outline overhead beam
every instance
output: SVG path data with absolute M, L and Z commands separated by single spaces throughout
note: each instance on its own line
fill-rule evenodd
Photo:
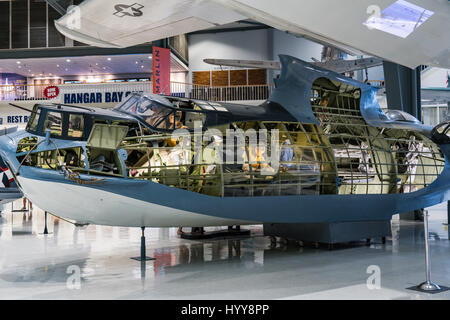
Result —
M 153 46 L 151 43 L 146 45 L 141 45 L 133 47 L 123 48 L 101 48 L 89 46 L 83 47 L 65 47 L 40 49 L 24 49 L 4 50 L 0 50 L 0 59 L 16 59 L 39 58 L 69 57 L 83 56 L 110 55 L 135 54 L 151 54 Z M 158 46 L 159 42 L 155 42 L 154 45 Z
M 71 5 L 71 0 L 45 0 L 49 5 L 59 13 L 62 15 L 65 15 L 68 7 Z

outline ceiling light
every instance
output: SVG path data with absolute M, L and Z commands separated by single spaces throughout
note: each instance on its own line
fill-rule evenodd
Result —
M 15 62 L 18 64 L 21 64 L 21 62 L 19 61 Z
M 34 74 L 30 75 L 34 77 L 35 75 Z
M 111 61 L 111 58 L 107 58 L 108 61 Z
M 66 62 L 71 62 L 71 60 L 69 59 L 67 59 Z
M 59 63 L 57 66 L 58 67 L 60 67 Z

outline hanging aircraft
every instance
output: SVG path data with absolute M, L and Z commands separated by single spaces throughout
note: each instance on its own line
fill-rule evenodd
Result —
M 360 58 L 362 59 L 348 60 L 332 60 L 323 62 L 317 61 L 311 62 L 311 64 L 339 73 L 346 73 L 364 69 L 366 69 L 382 65 L 383 63 L 382 59 L 376 58 Z M 243 68 L 261 68 L 271 70 L 281 70 L 281 64 L 277 61 L 266 61 L 248 60 L 226 59 L 204 59 L 204 62 L 208 64 L 222 66 L 227 66 Z
M 164 1 L 142 0 L 124 0 L 119 3 L 108 0 L 85 1 L 76 7 L 72 7 L 64 16 L 55 22 L 56 28 L 64 35 L 72 39 L 95 46 L 104 47 L 126 47 L 227 24 L 248 19 L 337 48 L 349 54 L 374 56 L 412 68 L 424 65 L 450 69 L 450 33 L 444 31 L 450 30 L 450 3 L 444 0 L 415 0 L 411 2 L 404 0 L 393 1 L 379 0 L 342 1 L 328 0 L 302 1 L 294 0 L 273 1 L 265 0 L 169 0 Z
M 450 103 L 450 88 L 438 87 L 431 87 L 429 88 L 423 88 L 421 89 L 421 93 L 422 101 L 440 103 Z
M 422 124 L 412 116 L 399 111 L 383 112 L 376 101 L 377 88 L 288 56 L 280 56 L 282 70 L 271 98 L 259 106 L 249 106 L 149 94 L 133 94 L 112 110 L 56 104 L 36 104 L 25 131 L 9 134 L 0 138 L 0 153 L 24 194 L 37 206 L 55 215 L 74 220 L 78 224 L 96 224 L 131 227 L 214 226 L 256 224 L 285 224 L 387 221 L 395 214 L 412 211 L 437 204 L 450 199 L 450 121 L 433 128 Z

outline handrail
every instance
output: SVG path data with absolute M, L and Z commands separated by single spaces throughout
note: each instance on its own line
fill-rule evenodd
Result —
M 122 92 L 121 99 L 125 98 L 123 93 L 136 91 L 147 92 L 152 92 L 153 88 L 153 84 L 150 80 L 145 82 L 96 83 L 68 84 L 62 84 L 56 85 L 59 89 L 59 95 L 55 98 L 49 99 L 44 96 L 44 89 L 52 84 L 45 84 L 39 85 L 35 84 L 19 85 L 0 85 L 0 101 L 25 101 L 34 100 L 51 101 L 56 103 L 63 102 L 67 94 L 101 93 L 103 95 L 110 94 L 116 92 Z M 275 87 L 272 85 L 249 85 L 227 86 L 213 86 L 199 85 L 190 83 L 171 81 L 170 94 L 175 97 L 215 101 L 222 101 L 267 100 Z M 116 100 L 112 101 L 107 101 L 104 97 L 105 102 L 121 102 Z

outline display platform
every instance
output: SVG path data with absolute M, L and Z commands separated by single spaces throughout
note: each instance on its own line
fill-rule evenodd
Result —
M 221 240 L 240 237 L 249 237 L 251 234 L 250 230 L 232 229 L 225 229 L 223 230 L 218 230 L 206 232 L 184 232 L 180 234 L 180 238 L 188 240 L 194 240 L 219 239 Z
M 383 243 L 386 237 L 392 235 L 390 220 L 384 221 L 345 222 L 325 223 L 315 223 L 293 224 L 264 224 L 264 236 L 279 237 L 294 240 L 327 244 L 335 244 L 362 240 L 381 237 Z

